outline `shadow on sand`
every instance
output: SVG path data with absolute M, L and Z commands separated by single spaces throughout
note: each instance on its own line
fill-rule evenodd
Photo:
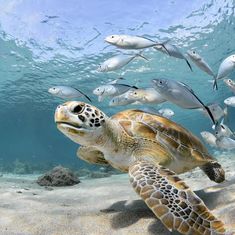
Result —
M 103 213 L 113 213 L 111 221 L 111 226 L 117 230 L 121 228 L 128 227 L 137 222 L 141 219 L 151 219 L 150 225 L 145 229 L 148 230 L 149 234 L 154 235 L 181 235 L 177 232 L 169 232 L 159 220 L 158 221 L 153 213 L 142 200 L 135 200 L 133 201 L 120 201 L 113 204 L 108 208 L 101 211 Z M 206 189 L 195 191 L 195 192 L 204 202 L 209 209 L 212 210 L 216 209 L 217 205 L 228 205 L 232 204 L 234 209 L 235 201 L 235 197 L 228 197 L 227 190 L 232 187 L 229 192 L 231 195 L 235 195 L 235 182 L 235 178 L 231 180 Z M 221 213 L 220 217 L 223 221 L 223 216 Z M 233 211 L 235 215 L 235 208 Z

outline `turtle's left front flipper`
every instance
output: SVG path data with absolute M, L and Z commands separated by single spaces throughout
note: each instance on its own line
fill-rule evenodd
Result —
M 225 234 L 224 224 L 219 220 L 215 218 L 202 201 L 174 172 L 150 162 L 146 161 L 137 161 L 129 167 L 130 181 L 133 187 L 153 212 L 170 231 L 175 230 L 179 231 L 181 234 L 196 235 L 206 235 Z

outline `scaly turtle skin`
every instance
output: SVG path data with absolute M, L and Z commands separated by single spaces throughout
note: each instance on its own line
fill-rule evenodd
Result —
M 59 130 L 72 140 L 83 146 L 78 149 L 78 156 L 82 159 L 91 163 L 104 164 L 109 164 L 118 169 L 125 172 L 129 172 L 130 177 L 130 181 L 133 187 L 154 213 L 170 231 L 177 230 L 182 234 L 195 235 L 206 235 L 225 234 L 224 224 L 219 220 L 214 217 L 199 197 L 191 191 L 189 187 L 176 175 L 190 170 L 198 166 L 207 174 L 210 179 L 219 183 L 225 180 L 224 171 L 220 165 L 209 153 L 197 137 L 179 125 L 163 117 L 136 110 L 127 110 L 119 113 L 110 118 L 101 111 L 95 107 L 85 103 L 76 101 L 71 101 L 57 107 L 55 114 L 55 121 Z

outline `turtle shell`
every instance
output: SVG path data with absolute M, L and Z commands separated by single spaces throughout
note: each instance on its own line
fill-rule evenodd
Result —
M 153 141 L 159 142 L 166 147 L 169 151 L 174 152 L 178 152 L 181 156 L 188 157 L 192 157 L 199 161 L 203 161 L 213 159 L 209 154 L 207 150 L 198 138 L 189 131 L 184 128 L 180 125 L 168 119 L 161 116 L 149 113 L 139 110 L 127 110 L 118 113 L 112 116 L 112 120 L 117 120 L 129 136 L 136 138 L 140 137 L 144 139 L 149 139 Z

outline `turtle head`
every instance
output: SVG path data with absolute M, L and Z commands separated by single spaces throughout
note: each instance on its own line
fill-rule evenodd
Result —
M 106 121 L 107 116 L 101 111 L 97 108 L 83 102 L 75 101 L 70 101 L 60 105 L 56 108 L 55 115 L 55 121 L 59 130 L 65 135 L 73 141 L 79 144 L 84 145 L 89 145 L 94 144 L 94 141 L 103 133 L 104 125 Z

